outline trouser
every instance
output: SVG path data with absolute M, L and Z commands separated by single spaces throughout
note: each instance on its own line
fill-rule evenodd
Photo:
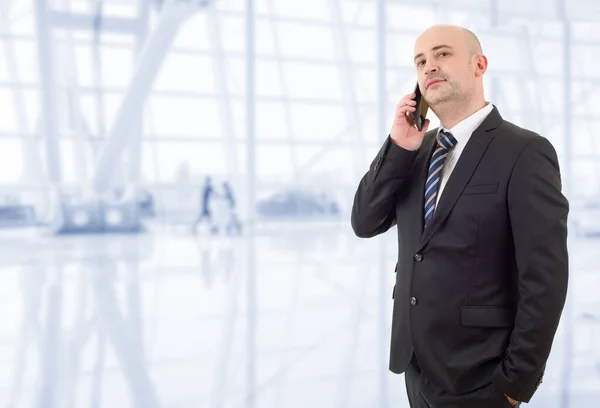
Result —
M 513 407 L 507 399 L 502 392 L 498 390 L 494 384 L 490 383 L 469 393 L 458 395 L 450 394 L 440 388 L 441 387 L 431 381 L 422 373 L 418 362 L 413 353 L 413 357 L 405 373 L 405 378 L 406 386 L 409 402 L 411 408 L 509 408 Z M 521 406 L 518 403 L 515 407 Z

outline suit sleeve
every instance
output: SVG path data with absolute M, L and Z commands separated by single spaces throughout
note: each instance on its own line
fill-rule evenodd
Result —
M 505 394 L 518 401 L 528 402 L 540 384 L 566 299 L 568 280 L 567 224 L 569 205 L 561 190 L 561 178 L 557 156 L 553 147 L 547 139 L 537 136 L 523 150 L 515 165 L 508 189 L 508 206 L 512 230 L 518 275 L 518 303 L 514 327 L 504 360 L 495 372 L 494 381 Z
M 385 232 L 395 225 L 395 206 L 398 192 L 405 186 L 410 178 L 412 168 L 418 151 L 407 150 L 395 144 L 388 135 L 385 142 L 367 172 L 362 178 L 355 194 L 351 214 L 351 223 L 353 230 L 358 237 L 369 238 Z

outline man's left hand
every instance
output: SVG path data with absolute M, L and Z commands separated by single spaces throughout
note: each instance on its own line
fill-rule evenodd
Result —
M 504 394 L 505 396 L 511 404 L 512 405 L 514 406 L 515 405 L 519 402 L 509 397 L 508 395 Z

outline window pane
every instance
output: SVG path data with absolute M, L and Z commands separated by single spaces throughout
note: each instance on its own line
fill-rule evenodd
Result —
M 14 99 L 12 94 L 12 90 L 8 88 L 0 87 L 0 112 L 2 112 L 2 118 L 0 121 L 0 131 L 12 131 L 14 132 L 18 130 L 15 108 L 14 103 Z
M 312 20 L 317 20 L 324 21 L 329 20 L 330 11 L 328 5 L 329 1 L 316 1 L 304 2 L 263 0 L 259 3 L 265 3 L 265 5 L 260 8 L 276 16 L 296 18 L 308 18 Z
M 194 14 L 184 21 L 180 26 L 175 37 L 173 45 L 174 48 L 180 47 L 197 49 L 200 50 L 210 50 L 210 38 L 208 34 L 208 18 L 220 18 L 217 16 L 210 15 L 205 12 L 199 12 Z
M 592 78 L 596 79 L 600 78 L 600 73 L 597 68 L 589 66 L 589 64 L 596 64 L 596 59 L 594 58 L 597 53 L 596 51 L 600 51 L 600 46 L 585 44 L 587 45 L 574 45 L 572 48 L 572 55 L 571 57 L 572 61 L 577 61 L 577 63 L 571 65 L 574 72 L 576 72 L 588 78 Z
M 261 181 L 266 182 L 286 180 L 292 175 L 293 168 L 292 165 L 292 154 L 294 153 L 289 146 L 279 146 L 259 145 L 256 149 L 257 174 Z
M 358 68 L 353 71 L 356 92 L 355 96 L 358 102 L 376 102 L 378 97 L 378 87 L 376 70 L 369 68 Z
M 302 172 L 299 176 L 304 180 L 314 180 L 319 183 L 326 184 L 355 183 L 357 175 L 355 174 L 359 168 L 362 173 L 368 169 L 368 162 L 364 156 L 365 152 L 359 151 L 354 147 L 342 145 L 339 146 L 327 147 L 318 146 L 310 147 L 299 146 L 297 150 Z
M 592 154 L 600 154 L 600 142 L 595 131 L 600 123 L 599 121 L 583 120 L 576 118 L 572 123 L 572 130 L 571 134 L 572 146 L 572 152 L 575 154 L 587 155 Z
M 213 93 L 217 90 L 216 82 L 219 78 L 215 77 L 214 72 L 217 67 L 215 59 L 200 55 L 183 54 L 172 52 L 167 55 L 157 76 L 153 89 L 158 90 L 176 90 L 190 92 L 206 92 Z M 217 72 L 217 75 L 226 75 L 226 72 Z
M 549 74 L 560 75 L 563 71 L 563 63 L 548 63 L 548 61 L 558 61 L 562 53 L 562 45 L 560 41 L 537 41 L 530 38 L 527 31 L 523 31 L 524 38 L 522 38 L 523 43 L 521 46 L 519 55 L 526 61 L 525 65 L 534 72 L 536 77 L 539 75 Z M 580 64 L 573 64 L 574 68 Z M 572 60 L 578 61 L 577 57 Z
M 334 46 L 332 27 L 326 26 L 311 26 L 287 22 L 277 22 L 276 41 L 278 42 L 284 56 L 297 57 L 308 57 L 334 61 L 336 50 L 338 45 Z M 291 4 L 296 2 L 277 2 L 277 4 Z
M 0 81 L 5 81 L 9 79 L 8 61 L 7 58 L 6 46 L 8 41 L 1 39 L 0 40 Z
M 576 197 L 596 197 L 600 196 L 600 184 L 597 175 L 600 171 L 600 159 L 594 160 L 585 159 L 583 160 L 574 160 L 572 164 L 572 171 L 573 183 L 571 187 L 572 195 Z
M 376 13 L 377 15 L 376 1 L 372 0 L 345 0 L 341 3 L 342 9 L 343 21 L 348 23 L 364 25 L 374 25 L 377 20 Z
M 417 36 L 407 35 L 403 35 L 392 33 L 388 33 L 386 46 L 387 50 L 386 57 L 388 65 L 394 65 L 414 67 L 413 58 L 414 60 L 414 41 Z M 414 77 L 416 74 L 416 70 L 415 72 Z
M 10 6 L 10 13 L 9 15 L 10 27 L 9 31 L 13 34 L 18 35 L 34 35 L 34 17 L 32 0 L 17 0 L 19 1 L 12 0 Z
M 132 75 L 133 65 L 133 54 L 132 50 L 104 46 L 100 48 L 101 57 L 102 75 L 103 86 L 110 87 L 124 87 L 128 86 Z
M 291 109 L 284 104 L 279 102 L 258 102 L 256 106 L 256 120 L 257 138 L 264 139 L 270 139 L 287 140 L 290 133 L 289 124 L 285 113 L 290 116 L 290 124 L 291 122 Z
M 17 75 L 19 81 L 26 82 L 36 82 L 38 79 L 38 64 L 35 44 L 33 41 L 25 40 L 13 40 L 14 47 L 18 70 Z
M 413 52 L 412 42 L 414 42 L 419 31 L 426 27 L 436 24 L 439 16 L 436 15 L 436 9 L 425 7 L 416 7 L 413 5 L 405 4 L 401 4 L 394 2 L 390 2 L 387 7 L 386 13 L 387 23 L 390 28 L 403 29 L 410 29 L 415 30 L 414 38 L 411 38 L 410 48 L 410 52 Z
M 366 63 L 375 64 L 377 60 L 377 34 L 375 31 L 359 30 L 345 30 L 345 39 L 349 55 L 352 62 L 357 63 Z
M 88 181 L 88 176 L 92 174 L 95 161 L 92 156 L 89 144 L 85 139 L 83 140 L 64 139 L 60 141 L 60 162 L 62 169 L 62 183 L 69 185 L 82 185 Z
M 224 145 L 216 143 L 173 142 L 165 141 L 152 141 L 145 139 L 143 144 L 142 165 L 142 178 L 147 181 L 162 182 L 175 182 L 183 167 L 189 167 L 190 171 L 197 175 L 220 175 L 228 173 L 228 159 L 229 154 L 226 150 Z
M 20 181 L 24 163 L 23 160 L 22 141 L 20 139 L 4 138 L 0 138 L 0 160 L 2 171 L 0 171 L 0 184 L 14 184 Z
M 92 46 L 82 45 L 75 45 L 72 50 L 76 65 L 76 77 L 80 85 L 90 87 L 95 84 L 95 74 L 93 56 L 94 52 Z
M 209 99 L 201 99 L 170 97 L 165 96 L 153 95 L 150 99 L 149 105 L 146 111 L 146 131 L 151 134 L 170 136 L 195 137 L 205 136 L 214 137 L 219 137 L 223 135 L 223 119 L 222 119 L 218 101 Z
M 121 107 L 123 101 L 124 95 L 122 92 L 106 92 L 103 97 L 104 101 L 104 114 L 105 120 L 104 124 L 107 134 L 108 134 L 113 127 L 118 111 Z
M 220 32 L 220 41 L 222 41 L 222 47 L 227 51 L 243 52 L 245 49 L 245 21 L 242 15 L 238 16 L 231 16 L 223 16 L 220 20 L 220 24 L 219 28 Z
M 283 71 L 280 62 L 262 61 L 257 61 L 256 66 L 256 94 L 259 96 L 283 96 L 284 92 L 280 75 L 280 71 Z M 286 84 L 293 80 L 285 72 L 281 72 L 282 75 L 287 78 Z
M 361 106 L 360 113 L 358 120 L 359 126 L 359 135 L 365 143 L 380 145 L 387 135 L 387 131 L 391 125 L 391 120 L 386 122 L 385 134 L 379 134 L 378 123 L 378 113 L 376 104 Z M 391 107 L 390 110 L 395 109 Z
M 341 133 L 353 134 L 356 129 L 351 129 L 351 123 L 348 117 L 350 113 L 341 105 L 319 105 L 313 104 L 293 103 L 292 117 L 293 131 L 296 138 L 314 141 L 328 141 L 340 136 Z M 352 143 L 351 136 L 345 136 L 340 143 Z
M 339 67 L 332 65 L 315 65 L 287 62 L 283 64 L 286 75 L 285 82 L 290 96 L 300 98 L 321 98 L 338 100 L 342 99 L 340 78 L 341 78 Z
M 281 46 L 277 38 L 277 34 L 276 27 L 271 19 L 267 21 L 263 21 L 259 24 L 255 25 L 256 35 L 256 53 L 262 55 L 276 55 L 277 53 L 281 54 L 282 52 Z M 276 49 L 276 43 L 279 46 Z
M 22 118 L 24 127 L 21 129 L 21 118 L 18 118 L 19 122 L 19 130 L 24 132 L 31 133 L 36 132 L 40 113 L 39 98 L 39 93 L 37 90 L 27 89 L 21 89 L 19 94 L 17 96 L 17 100 L 22 102 L 22 107 L 23 111 L 18 113 L 24 116 Z M 18 112 L 19 107 L 17 106 L 16 108 Z

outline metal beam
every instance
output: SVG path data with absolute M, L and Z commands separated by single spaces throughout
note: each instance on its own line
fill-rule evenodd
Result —
M 182 0 L 173 0 L 163 6 L 160 18 L 154 30 L 148 38 L 144 46 L 136 65 L 135 71 L 131 77 L 131 82 L 118 112 L 111 130 L 101 151 L 91 181 L 92 189 L 97 193 L 102 193 L 107 189 L 118 165 L 121 161 L 124 153 L 135 136 L 132 132 L 132 127 L 135 123 L 130 119 L 137 114 L 143 105 L 166 55 L 181 23 L 199 8 L 197 2 L 186 2 Z
M 131 193 L 135 194 L 138 188 L 141 170 L 140 166 L 143 147 L 142 141 L 143 139 L 143 127 L 144 107 L 142 103 L 131 118 L 131 130 L 132 138 L 128 150 L 128 158 L 126 172 L 126 181 Z M 138 16 L 138 26 L 139 30 L 136 37 L 135 44 L 135 58 L 139 59 L 145 42 L 147 41 L 150 10 L 150 3 L 146 0 L 137 0 Z
M 563 120 L 563 162 L 561 166 L 563 182 L 563 192 L 569 200 L 573 200 L 570 193 L 572 189 L 572 158 L 571 117 L 572 113 L 571 92 L 571 33 L 570 24 L 567 19 L 567 11 L 566 0 L 557 0 L 556 4 L 559 17 L 562 18 L 563 30 L 562 34 L 563 44 L 562 66 L 563 80 L 563 108 L 560 116 Z M 572 302 L 567 302 L 563 314 L 563 321 L 565 337 L 564 341 L 563 364 L 559 389 L 560 408 L 567 408 L 571 406 L 570 396 L 574 341 L 574 331 L 576 327 L 573 323 L 576 316 Z M 567 297 L 572 299 L 572 285 L 569 285 Z M 573 257 L 569 257 L 569 270 L 572 270 Z M 573 241 L 570 234 L 569 243 Z
M 355 90 L 354 71 L 352 66 L 346 29 L 342 16 L 342 5 L 339 0 L 328 0 L 329 12 L 332 24 L 332 30 L 334 42 L 335 56 L 338 68 L 341 91 L 344 103 L 345 122 L 349 124 L 347 135 L 349 140 L 353 140 L 356 145 L 351 154 L 354 174 L 357 175 L 364 172 L 366 168 L 366 157 L 363 138 L 360 126 L 360 112 Z M 361 298 L 354 306 L 352 313 L 354 321 L 348 336 L 349 341 L 344 352 L 344 362 L 341 368 L 338 380 L 338 396 L 335 403 L 335 407 L 346 407 L 351 404 L 350 397 L 352 386 L 352 374 L 356 368 L 356 350 L 358 346 L 360 334 L 359 329 L 363 311 L 365 299 Z M 365 285 L 360 285 L 364 292 L 367 285 L 364 281 Z
M 321 26 L 331 25 L 331 23 L 322 20 L 320 21 L 312 19 L 308 17 L 297 17 L 275 16 L 263 13 L 257 13 L 255 18 L 259 21 L 272 19 L 279 22 L 288 22 L 306 25 Z M 506 20 L 522 18 L 526 18 L 531 22 L 543 22 L 554 21 L 551 19 L 540 17 L 540 13 L 525 13 L 511 12 L 508 10 L 503 12 L 502 18 Z M 452 12 L 462 12 L 474 14 L 484 17 L 489 16 L 490 10 L 486 7 L 477 8 L 472 5 L 466 6 L 454 3 L 451 7 Z M 449 9 L 447 0 L 439 0 L 423 5 L 424 1 L 417 4 L 421 8 L 428 7 L 436 7 Z M 348 27 L 355 27 L 372 30 L 376 27 L 372 25 L 366 24 L 349 24 Z M 220 11 L 224 16 L 234 16 L 238 17 L 242 15 L 241 11 Z M 404 0 L 405 5 L 415 6 L 414 1 Z M 418 33 L 418 30 L 407 30 L 406 31 L 414 34 Z M 389 35 L 390 30 L 395 30 L 395 28 L 391 28 L 387 30 Z M 403 4 L 399 1 L 396 1 L 395 4 Z M 477 4 L 486 4 L 483 2 L 477 2 Z
M 219 112 L 223 133 L 224 140 L 226 141 L 225 158 L 227 171 L 234 181 L 234 186 L 240 182 L 239 177 L 238 154 L 235 133 L 234 119 L 231 93 L 229 89 L 227 74 L 227 59 L 222 37 L 224 35 L 220 25 L 220 17 L 215 7 L 211 7 L 208 11 L 207 26 L 210 47 L 214 57 L 212 58 L 213 72 L 219 108 Z
M 490 0 L 490 24 L 492 29 L 497 29 L 499 21 L 499 16 L 498 5 L 497 0 Z M 501 85 L 499 82 L 499 77 L 495 76 L 491 76 L 491 93 L 493 100 L 497 103 L 499 103 L 501 98 Z
M 279 60 L 277 56 L 261 54 L 255 54 L 256 58 L 265 61 L 279 61 L 293 63 L 332 66 L 341 65 L 336 61 L 313 58 L 283 57 Z M 217 93 L 187 91 L 153 91 L 154 95 L 184 96 L 192 97 L 201 96 L 214 98 L 219 96 Z M 524 69 L 521 71 L 515 71 L 499 69 L 494 69 L 494 71 L 486 73 L 489 76 L 498 76 L 502 78 L 510 77 L 514 79 L 523 79 L 523 74 L 529 72 Z M 6 87 L 10 88 L 19 87 L 24 87 L 30 89 L 37 89 L 37 84 L 30 82 L 20 82 L 14 83 L 0 80 L 0 87 Z M 404 74 L 414 73 L 414 67 L 409 65 L 389 64 L 387 68 L 399 74 L 406 75 Z M 572 75 L 572 81 L 577 82 L 589 82 L 597 87 L 599 77 L 576 76 Z M 536 76 L 540 79 L 554 80 L 561 81 L 563 77 L 562 73 L 550 74 L 540 73 Z M 350 63 L 354 68 L 375 69 L 377 64 L 365 63 L 354 63 Z M 117 93 L 122 92 L 124 88 L 118 87 L 105 87 L 104 90 L 108 93 L 112 92 Z M 300 98 L 292 97 L 291 101 L 300 101 L 305 100 L 310 103 L 324 99 L 318 99 Z M 89 86 L 82 86 L 81 91 L 92 92 L 97 91 L 97 87 Z M 284 100 L 280 97 L 265 96 L 261 96 L 260 100 Z M 199 51 L 195 51 L 195 55 L 205 55 L 211 57 L 215 57 L 214 53 Z M 228 53 L 228 57 L 233 59 L 238 58 L 243 58 L 243 54 Z M 232 99 L 240 96 L 232 93 Z
M 34 3 L 37 45 L 38 68 L 41 96 L 40 100 L 41 108 L 41 131 L 45 137 L 45 147 L 47 171 L 47 177 L 51 184 L 55 185 L 59 185 L 62 180 L 58 127 L 58 113 L 56 99 L 56 91 L 53 61 L 52 38 L 52 31 L 50 27 L 48 4 L 46 0 L 35 0 Z
M 312 27 L 331 27 L 333 23 L 325 21 L 313 20 L 309 18 L 287 17 L 261 13 L 256 15 L 257 21 L 267 20 L 274 22 L 296 24 Z M 75 14 L 82 19 L 75 19 L 75 22 L 69 22 L 69 17 L 72 14 L 61 13 L 66 15 L 57 21 L 67 21 L 67 26 L 64 28 L 72 28 L 71 26 L 89 27 L 89 19 L 94 18 L 84 14 Z M 512 15 L 506 12 L 502 12 L 502 19 L 506 21 L 514 17 L 526 17 L 531 21 L 535 23 L 553 22 L 555 20 L 541 19 L 535 19 L 540 15 Z M 483 17 L 488 17 L 491 11 L 487 9 L 475 10 L 470 7 L 453 6 L 452 11 L 463 11 L 472 13 L 476 18 L 479 14 Z M 388 29 L 387 34 L 395 34 L 413 36 L 419 35 L 419 30 L 394 27 Z M 373 25 L 367 24 L 348 23 L 344 23 L 348 29 L 357 30 L 362 30 L 371 32 L 377 28 Z M 10 35 L 4 32 L 0 31 L 0 40 L 9 37 L 18 40 L 34 40 L 33 36 L 25 34 L 20 34 Z M 536 41 L 561 41 L 560 35 L 552 36 L 541 34 L 537 34 L 531 37 Z M 113 28 L 118 29 L 119 25 L 124 25 L 125 21 L 135 21 L 131 19 L 111 17 L 107 20 L 112 22 Z M 508 26 L 503 27 L 502 38 L 518 38 L 518 34 Z M 243 13 L 234 11 L 225 11 L 221 10 L 218 12 L 220 17 L 243 17 Z M 577 45 L 594 46 L 600 45 L 599 41 L 595 41 L 591 39 L 577 39 Z M 190 52 L 202 52 L 202 50 L 196 50 L 190 49 Z M 483 35 L 487 34 L 485 30 L 478 30 Z M 114 46 L 127 46 L 115 42 Z M 433 6 L 442 7 L 442 3 L 437 3 Z M 129 31 L 132 35 L 136 33 L 131 28 Z M 87 40 L 79 40 L 82 42 L 90 42 Z M 230 52 L 228 55 L 234 54 Z
M 567 196 L 572 189 L 571 187 L 573 182 L 571 169 L 572 165 L 572 139 L 571 135 L 572 125 L 572 87 L 571 68 L 572 58 L 571 29 L 570 24 L 565 18 L 563 22 L 563 90 L 564 93 L 563 98 L 563 111 L 561 115 L 563 119 L 564 155 L 564 164 L 563 168 L 565 183 L 565 191 Z
M 203 49 L 183 46 L 172 47 L 172 52 L 187 53 L 197 55 L 212 55 L 211 52 Z M 561 36 L 552 36 L 540 34 L 532 34 L 531 39 L 536 42 L 562 42 Z M 30 35 L 17 34 L 11 35 L 0 32 L 0 39 L 12 39 L 18 41 L 35 41 L 34 37 Z M 357 24 L 346 22 L 346 27 L 351 30 L 371 32 L 377 28 L 372 25 Z M 504 27 L 500 34 L 497 28 L 494 33 L 504 39 L 519 39 L 519 33 Z M 396 28 L 388 28 L 388 34 L 393 34 L 404 35 L 413 37 L 420 33 L 416 30 Z M 103 46 L 110 48 L 130 49 L 131 47 L 128 43 L 108 40 L 103 42 Z M 575 41 L 578 46 L 600 46 L 600 41 L 580 38 Z M 313 21 L 313 24 L 307 22 L 302 24 L 309 26 L 326 27 L 331 27 L 331 24 L 326 22 Z M 243 58 L 243 51 L 227 51 L 228 56 Z M 76 45 L 90 45 L 91 40 L 83 39 L 75 39 Z M 482 29 L 477 31 L 482 35 L 487 35 L 489 30 Z M 277 22 L 287 23 L 284 17 L 283 21 L 273 19 L 269 19 L 272 23 Z M 258 58 L 263 56 L 273 58 L 273 55 L 265 54 L 256 54 Z M 224 17 L 223 12 L 219 12 L 220 17 Z M 55 43 L 59 43 L 63 40 L 57 39 Z M 366 65 L 363 63 L 358 63 L 354 65 Z M 293 19 L 290 23 L 294 24 Z
M 43 181 L 43 172 L 41 168 L 38 145 L 33 134 L 28 132 L 28 120 L 32 121 L 35 119 L 27 117 L 26 106 L 22 88 L 13 87 L 12 90 L 13 101 L 18 127 L 24 135 L 22 146 L 23 162 L 25 165 L 21 177 L 21 181 L 27 183 Z M 9 36 L 4 43 L 5 49 L 6 63 L 9 77 L 12 83 L 18 82 L 18 74 L 17 57 L 14 42 Z M 3 26 L 10 33 L 11 29 L 9 17 L 11 2 L 7 2 L 0 6 L 0 26 Z
M 353 75 L 354 71 L 351 64 L 352 60 L 349 53 L 349 47 L 345 24 L 342 18 L 342 13 L 340 0 L 328 0 L 331 19 L 333 24 L 332 27 L 335 44 L 335 54 L 339 69 L 341 84 L 341 90 L 344 101 L 346 117 L 346 121 L 349 125 L 347 133 L 355 140 L 356 144 L 360 146 L 364 144 L 363 136 L 361 130 L 360 111 L 356 96 L 355 87 L 355 83 Z M 365 169 L 366 159 L 364 148 L 360 147 L 353 152 L 353 162 L 355 174 L 359 174 Z
M 256 260 L 255 226 L 256 218 L 256 189 L 257 185 L 256 174 L 256 162 L 255 85 L 255 5 L 254 0 L 245 0 L 245 25 L 246 41 L 245 45 L 246 55 L 245 65 L 246 91 L 245 99 L 246 119 L 247 154 L 246 161 L 247 170 L 246 191 L 246 199 L 247 213 L 245 229 L 245 235 L 247 262 L 246 303 L 246 386 L 247 398 L 245 404 L 245 408 L 255 408 L 257 404 L 256 399 L 257 383 L 256 377 L 257 369 L 256 365 L 257 347 L 257 305 Z
M 88 174 L 88 170 L 86 152 L 86 147 L 89 143 L 89 139 L 92 135 L 86 121 L 81 108 L 81 94 L 78 81 L 77 68 L 77 63 L 74 40 L 75 35 L 73 31 L 67 31 L 64 44 L 60 44 L 63 51 L 64 59 L 61 66 L 62 70 L 57 74 L 61 76 L 61 82 L 65 83 L 66 103 L 66 110 L 68 113 L 68 126 L 75 136 L 73 146 L 74 148 L 73 153 L 75 166 L 74 177 L 75 181 L 78 185 L 82 185 L 87 180 Z M 65 4 L 69 9 L 71 6 L 71 1 L 67 1 Z M 63 133 L 58 135 L 63 140 Z
M 44 267 L 46 271 L 46 281 L 44 297 L 45 303 L 43 309 L 45 311 L 43 333 L 40 340 L 40 355 L 41 359 L 40 368 L 40 382 L 39 389 L 35 396 L 35 408 L 52 408 L 59 407 L 59 390 L 61 367 L 59 358 L 64 351 L 64 345 L 61 341 L 61 328 L 64 320 L 63 311 L 63 265 L 52 257 Z
M 269 23 L 270 30 L 273 40 L 274 51 L 281 89 L 284 108 L 284 112 L 287 135 L 287 140 L 286 145 L 290 146 L 290 157 L 292 169 L 296 170 L 299 166 L 296 138 L 293 126 L 292 111 L 291 107 L 292 101 L 287 83 L 286 72 L 284 68 L 284 61 L 282 49 L 278 32 L 277 26 L 272 20 Z M 266 5 L 270 14 L 275 14 L 274 0 L 267 0 Z
M 100 331 L 106 338 L 111 345 L 125 382 L 129 389 L 133 407 L 158 408 L 162 406 L 158 393 L 149 372 L 148 366 L 143 357 L 143 344 L 139 343 L 140 337 L 132 334 L 132 322 L 124 316 L 119 306 L 119 298 L 117 294 L 115 279 L 118 259 L 107 259 L 102 261 L 90 262 L 82 266 L 90 271 L 92 282 L 92 290 L 96 307 L 94 311 L 97 318 Z M 133 322 L 137 325 L 140 322 Z
M 388 323 L 390 295 L 387 282 L 392 269 L 387 264 L 388 253 L 383 234 L 379 239 L 379 309 L 377 314 L 378 324 L 378 336 L 377 353 L 379 370 L 379 400 L 378 407 L 385 408 L 389 407 L 389 386 L 388 381 L 389 375 L 388 366 L 389 356 L 388 349 L 390 332 Z M 377 133 L 380 139 L 385 138 L 391 125 L 386 122 L 388 107 L 387 96 L 387 54 L 386 43 L 387 35 L 386 0 L 377 0 L 377 117 Z

